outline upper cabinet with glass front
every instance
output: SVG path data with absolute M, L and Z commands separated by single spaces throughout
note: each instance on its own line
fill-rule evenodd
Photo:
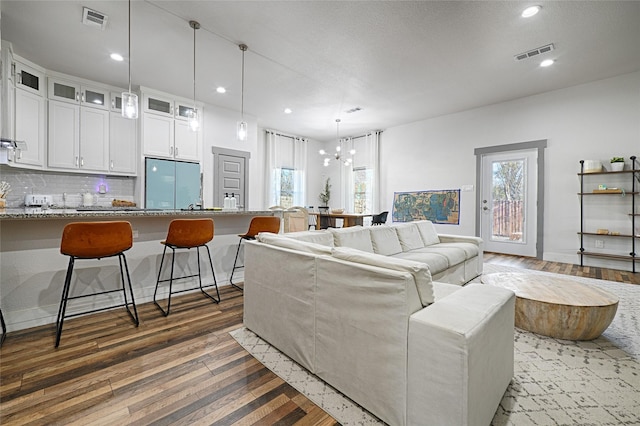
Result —
M 45 96 L 45 77 L 44 72 L 41 72 L 31 67 L 20 62 L 16 61 L 14 64 L 14 71 L 16 87 L 35 94 L 39 96 Z
M 77 82 L 53 78 L 50 77 L 48 87 L 48 99 L 72 103 L 79 104 L 83 106 L 108 110 L 109 106 L 110 93 L 109 90 L 83 85 Z
M 160 95 L 152 94 L 144 94 L 144 107 L 143 105 L 144 112 L 157 114 L 162 115 L 169 117 L 174 117 L 174 99 L 166 98 Z

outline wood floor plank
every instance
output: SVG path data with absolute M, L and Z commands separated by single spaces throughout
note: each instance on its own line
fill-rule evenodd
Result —
M 221 287 L 221 304 L 214 304 L 197 292 L 172 298 L 172 314 L 165 318 L 151 302 L 137 306 L 141 324 L 136 328 L 123 308 L 71 319 L 65 322 L 60 348 L 54 349 L 55 325 L 48 325 L 10 333 L 0 351 L 0 424 L 144 425 L 153 424 L 214 424 L 226 426 L 232 424 L 279 424 L 307 426 L 330 426 L 338 424 L 334 419 L 249 355 L 227 332 L 242 326 L 243 294 L 235 288 Z M 635 284 L 640 284 L 640 274 L 622 271 L 543 261 L 531 258 L 485 253 L 485 262 L 514 267 Z

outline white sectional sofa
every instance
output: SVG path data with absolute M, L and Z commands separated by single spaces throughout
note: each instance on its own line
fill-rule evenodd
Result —
M 357 226 L 346 228 L 332 228 L 322 231 L 299 232 L 287 234 L 288 237 L 333 247 L 346 247 L 406 260 L 411 260 L 427 264 L 433 280 L 459 285 L 463 285 L 482 274 L 482 259 L 483 251 L 481 238 L 469 236 L 463 236 L 444 234 L 438 234 L 430 221 L 425 220 L 413 222 L 370 227 Z
M 401 235 L 408 230 L 421 234 L 416 223 L 413 227 L 405 225 L 313 232 L 291 238 L 287 235 L 260 234 L 257 241 L 247 241 L 245 256 L 244 324 L 251 330 L 310 371 L 390 425 L 489 425 L 513 373 L 514 295 L 511 291 L 481 284 L 455 285 L 432 280 L 431 266 L 398 254 L 427 255 L 424 259 L 433 259 L 436 253 L 408 244 L 411 239 Z M 446 260 L 459 258 L 452 248 L 465 251 L 465 259 L 433 274 L 459 284 L 471 275 L 477 275 L 481 264 L 470 246 L 451 246 L 452 242 L 439 236 Z M 389 228 L 397 233 L 401 252 L 379 244 L 388 241 Z M 477 239 L 471 238 L 454 244 L 480 245 Z M 368 245 L 358 232 L 371 234 Z M 333 237 L 332 245 L 326 235 Z

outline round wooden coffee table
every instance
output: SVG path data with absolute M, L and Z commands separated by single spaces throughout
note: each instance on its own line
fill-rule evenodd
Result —
M 515 323 L 516 327 L 539 334 L 566 340 L 591 340 L 597 338 L 609 326 L 617 311 L 618 299 L 615 295 L 592 285 L 585 284 L 566 278 L 524 273 L 494 273 L 481 276 L 482 283 L 510 289 L 516 293 L 515 314 Z

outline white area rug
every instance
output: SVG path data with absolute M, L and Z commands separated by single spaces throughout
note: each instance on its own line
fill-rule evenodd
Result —
M 585 342 L 565 341 L 542 336 L 516 329 L 514 378 L 507 389 L 493 420 L 492 425 L 640 425 L 640 331 L 639 322 L 640 286 L 578 277 L 571 277 L 577 281 L 595 285 L 616 294 L 620 300 L 617 314 L 609 328 L 596 340 Z M 245 349 L 268 368 L 327 412 L 343 425 L 360 425 L 383 424 L 381 421 L 294 362 L 247 329 L 241 328 L 230 333 Z M 497 265 L 485 264 L 484 274 L 513 271 L 546 275 L 555 274 L 511 268 Z

